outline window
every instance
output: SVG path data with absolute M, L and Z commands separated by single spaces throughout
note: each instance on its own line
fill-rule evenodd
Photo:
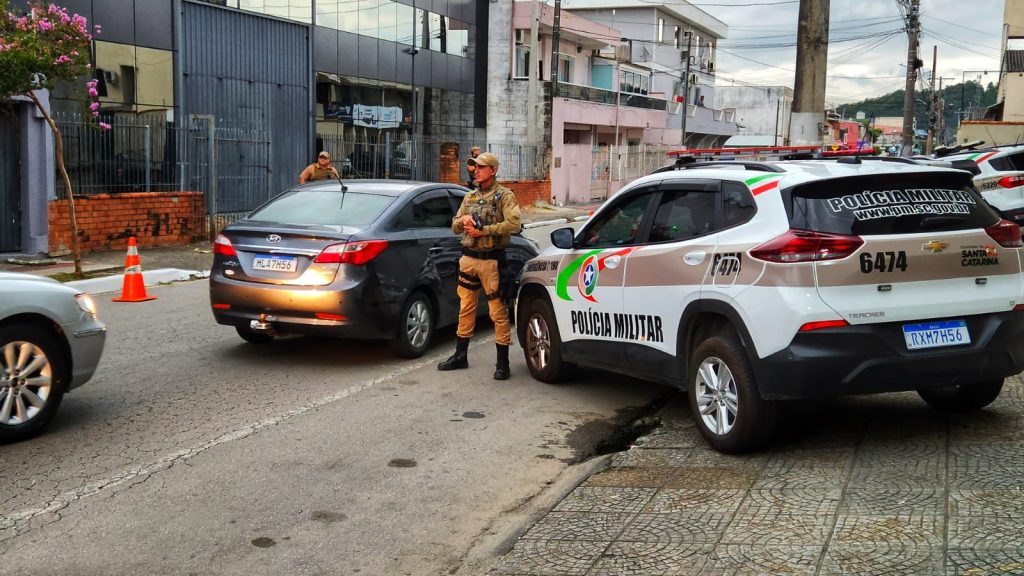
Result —
M 675 49 L 679 49 L 681 44 L 681 29 L 679 26 L 675 26 L 674 31 L 674 45 Z
M 529 33 L 525 30 L 516 30 L 515 55 L 515 65 L 514 76 L 518 78 L 526 78 L 529 76 L 530 62 L 530 52 Z
M 600 219 L 584 229 L 582 247 L 611 247 L 631 244 L 636 242 L 646 209 L 655 192 L 651 191 L 630 197 L 619 204 Z
M 571 83 L 573 79 L 574 65 L 575 58 L 565 55 L 560 54 L 559 59 L 558 81 L 561 82 Z
M 645 94 L 649 93 L 650 75 L 629 70 L 623 69 L 620 72 L 620 92 L 635 94 Z
M 396 3 L 396 34 L 398 42 L 407 45 L 415 45 L 416 27 L 415 19 L 416 11 L 413 7 L 400 3 Z
M 702 190 L 685 190 L 668 190 L 663 193 L 652 224 L 648 239 L 649 242 L 658 242 L 681 241 L 706 235 L 715 231 L 715 207 L 717 196 L 714 192 Z
M 993 169 L 1000 172 L 1007 171 L 1024 171 L 1024 152 L 1020 153 L 1012 154 L 999 158 L 993 158 L 989 160 L 989 162 Z
M 364 227 L 374 221 L 395 199 L 391 196 L 348 192 L 342 204 L 340 192 L 322 189 L 306 190 L 291 190 L 282 194 L 261 209 L 251 214 L 249 219 L 267 221 L 285 224 L 306 225 L 342 225 L 356 227 Z
M 378 33 L 379 17 L 378 0 L 360 0 L 358 8 L 358 33 L 362 35 L 373 37 L 377 37 Z
M 748 188 L 739 182 L 723 182 L 724 222 L 724 227 L 729 227 L 741 224 L 750 220 L 756 212 L 756 207 L 752 196 Z
M 792 228 L 838 234 L 872 235 L 937 233 L 987 227 L 997 222 L 998 216 L 978 195 L 971 184 L 970 174 L 965 172 L 960 175 L 921 173 L 892 174 L 838 178 L 815 181 L 793 187 L 789 192 L 791 203 L 788 209 Z
M 440 196 L 431 194 L 426 198 L 422 196 L 404 208 L 396 222 L 397 228 L 447 228 L 451 226 L 454 215 L 451 204 L 446 195 Z
M 664 34 L 665 22 L 663 18 L 658 18 L 657 43 L 664 43 Z

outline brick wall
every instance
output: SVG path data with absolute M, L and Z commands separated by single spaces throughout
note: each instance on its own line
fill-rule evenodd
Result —
M 135 236 L 140 247 L 151 247 L 181 245 L 190 243 L 206 234 L 205 200 L 202 192 L 144 192 L 134 193 L 104 194 L 76 197 L 75 202 L 80 246 L 82 252 L 125 249 L 128 236 Z M 49 250 L 51 254 L 66 254 L 72 249 L 67 200 L 54 200 L 49 202 Z
M 459 147 L 457 143 L 446 142 L 440 145 L 440 161 L 439 178 L 441 182 L 447 183 L 460 184 L 460 172 L 461 164 L 459 154 Z
M 520 206 L 533 206 L 539 199 L 549 204 L 551 200 L 551 184 L 550 180 L 522 180 L 518 181 L 500 181 L 502 185 L 512 190 L 515 194 Z

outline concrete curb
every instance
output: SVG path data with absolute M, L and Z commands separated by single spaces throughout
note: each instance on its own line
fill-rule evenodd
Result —
M 142 272 L 145 286 L 151 286 L 186 281 L 194 279 L 207 278 L 210 271 L 186 270 L 167 268 Z M 100 294 L 120 291 L 123 285 L 124 277 L 123 273 L 105 277 L 66 282 L 67 285 L 89 294 Z
M 586 221 L 591 217 L 588 215 L 583 215 L 583 216 L 559 218 L 559 219 L 535 222 L 522 225 L 523 229 L 529 229 L 543 226 L 547 226 L 559 224 L 569 224 Z

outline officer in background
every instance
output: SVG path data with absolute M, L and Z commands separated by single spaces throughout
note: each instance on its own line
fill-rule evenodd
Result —
M 331 163 L 330 154 L 326 151 L 321 151 L 318 156 L 317 162 L 306 167 L 300 174 L 299 181 L 300 186 L 310 181 L 331 179 L 336 180 L 340 179 L 337 171 Z
M 480 154 L 481 150 L 479 146 L 472 146 L 470 156 L 467 160 L 467 172 L 469 176 L 466 186 L 470 189 L 475 189 L 478 187 L 475 178 L 475 166 L 474 159 Z
M 500 269 L 505 261 L 505 250 L 514 234 L 521 230 L 520 208 L 513 192 L 497 183 L 496 178 L 499 162 L 494 154 L 485 152 L 472 159 L 478 189 L 466 195 L 452 223 L 452 232 L 462 235 L 462 256 L 459 262 L 458 294 L 460 298 L 460 308 L 456 349 L 452 356 L 438 365 L 438 369 L 443 371 L 468 368 L 468 346 L 475 327 L 479 291 L 482 287 L 487 297 L 490 316 L 495 326 L 497 359 L 494 380 L 506 380 L 510 377 L 509 356 L 511 333 L 507 308 L 501 299 L 499 289 Z

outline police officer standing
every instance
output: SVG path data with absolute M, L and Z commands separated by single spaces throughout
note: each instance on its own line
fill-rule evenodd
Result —
M 482 287 L 487 297 L 490 316 L 495 325 L 497 358 L 494 380 L 506 380 L 510 377 L 509 356 L 511 333 L 507 308 L 501 300 L 499 289 L 500 267 L 504 262 L 504 253 L 512 235 L 521 231 L 520 208 L 513 192 L 497 183 L 496 178 L 499 162 L 494 154 L 485 151 L 471 160 L 475 165 L 475 179 L 479 188 L 466 195 L 452 223 L 452 232 L 462 235 L 462 256 L 459 262 L 458 294 L 460 298 L 460 307 L 456 351 L 452 356 L 438 365 L 438 369 L 443 371 L 468 368 L 468 347 L 475 325 L 479 292 Z
M 475 179 L 475 170 L 476 166 L 473 160 L 480 154 L 481 150 L 479 146 L 472 146 L 470 156 L 467 160 L 467 170 L 469 177 L 466 185 L 470 190 L 478 188 Z
M 332 179 L 333 180 L 338 180 L 339 176 L 337 171 L 331 163 L 330 154 L 326 151 L 321 151 L 318 156 L 317 162 L 308 166 L 300 173 L 299 180 L 299 184 L 301 185 L 311 181 Z

